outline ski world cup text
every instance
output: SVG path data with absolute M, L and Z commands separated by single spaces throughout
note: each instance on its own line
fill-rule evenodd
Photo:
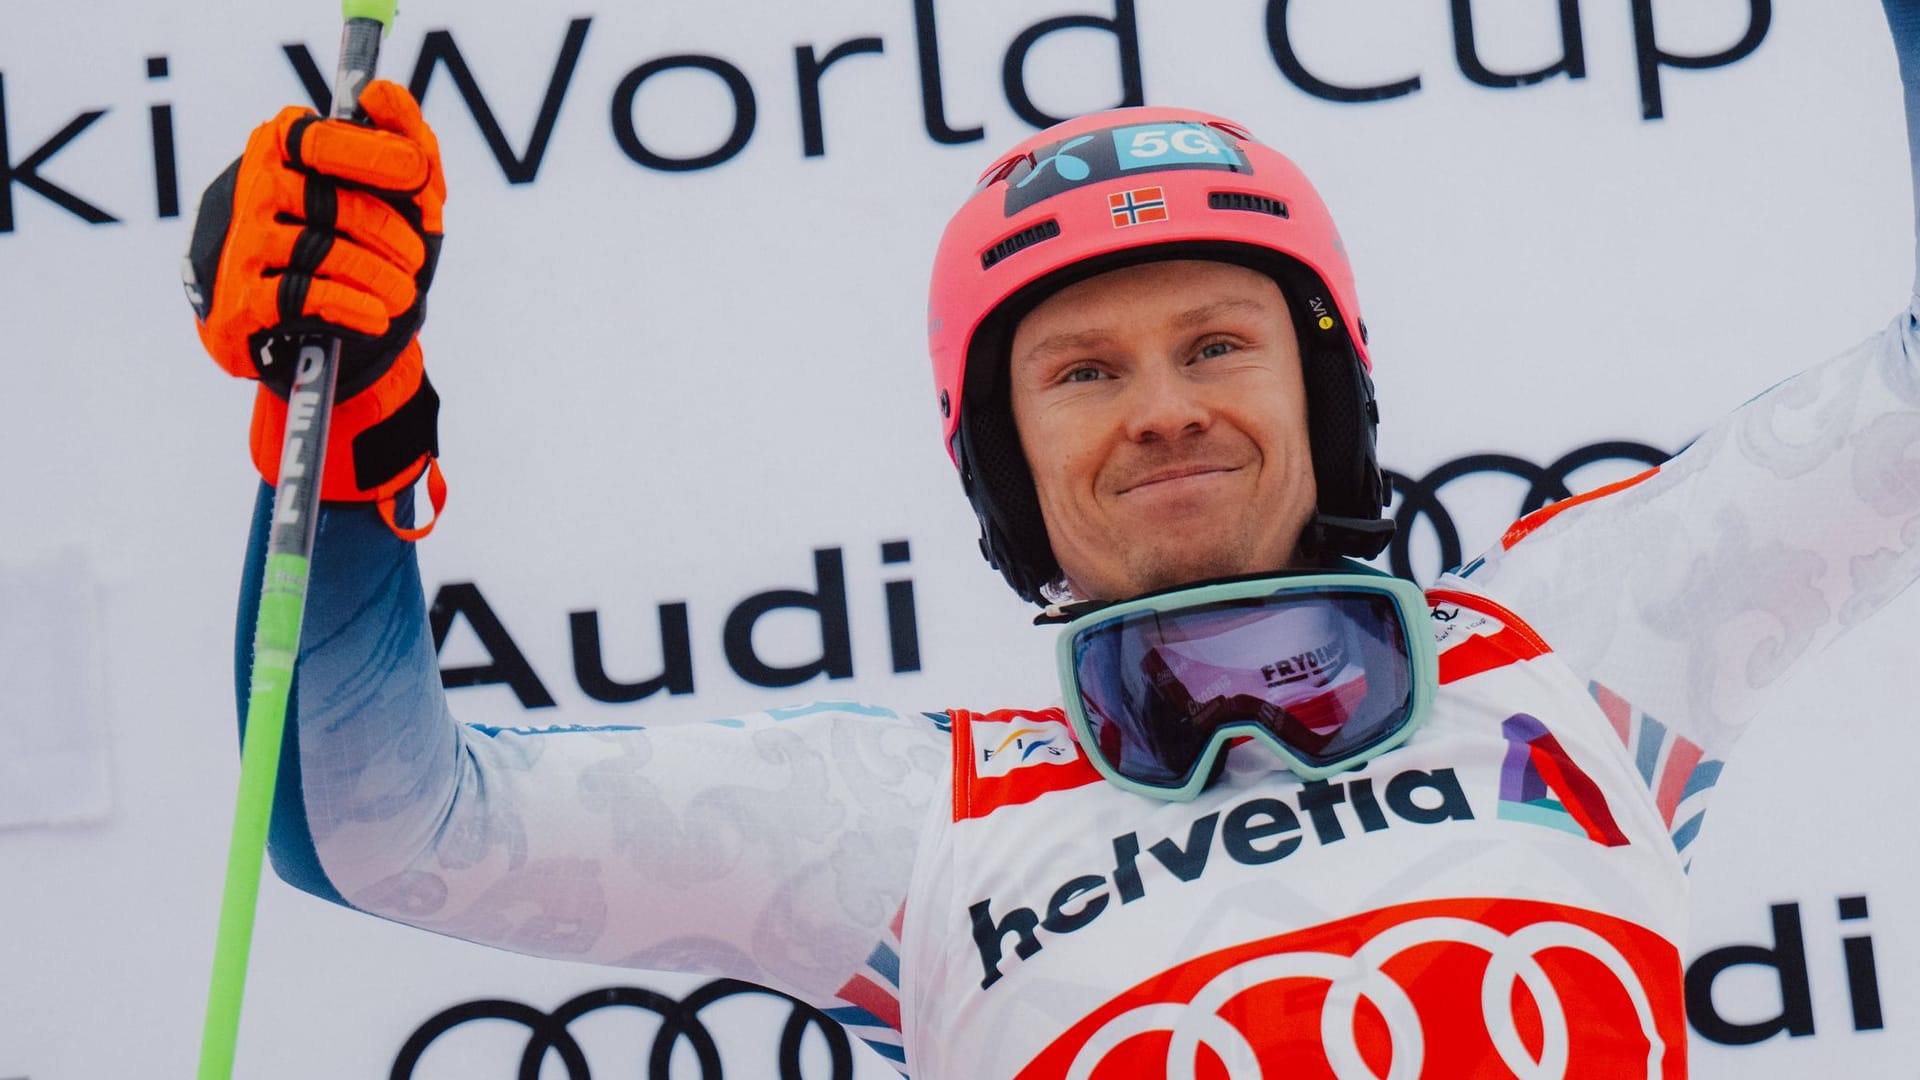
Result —
M 947 37 L 943 38 L 936 0 L 894 0 L 910 9 L 910 41 L 867 34 L 793 47 L 791 68 L 756 67 L 719 54 L 687 51 L 645 56 L 658 45 L 605 37 L 589 14 L 510 27 L 498 22 L 428 30 L 421 38 L 410 69 L 398 47 L 393 66 L 424 106 L 442 68 L 505 180 L 518 186 L 537 179 L 563 109 L 600 112 L 615 151 L 642 168 L 669 173 L 697 172 L 729 162 L 749 146 L 762 122 L 762 96 L 794 94 L 799 149 L 804 159 L 827 155 L 829 127 L 838 139 L 912 138 L 910 131 L 855 131 L 861 117 L 849 106 L 875 94 L 918 94 L 924 137 L 941 146 L 988 140 L 987 125 L 971 120 L 990 106 L 978 100 L 948 99 L 949 72 L 964 69 L 997 70 L 1004 103 L 1022 121 L 1038 130 L 1076 110 L 1037 99 L 1034 54 L 1085 56 L 1095 72 L 1111 63 L 1114 106 L 1146 103 L 1145 59 L 1163 59 L 1141 29 L 1134 0 L 1114 0 L 1099 13 L 1058 13 L 1031 22 L 996 49 L 957 48 L 953 39 L 979 40 L 977 11 L 946 4 Z M 80 137 L 122 142 L 124 168 L 150 166 L 156 219 L 180 216 L 175 101 L 145 101 L 145 130 L 115 114 L 118 106 L 83 97 L 53 108 L 70 119 L 62 126 L 15 126 L 6 104 L 36 91 L 0 70 L 0 236 L 16 231 L 16 187 L 91 225 L 116 224 L 129 208 L 104 206 L 85 178 L 49 165 Z M 1275 70 L 1297 95 L 1354 106 L 1398 101 L 1419 93 L 1436 72 L 1384 40 L 1369 50 L 1388 56 L 1399 77 L 1363 79 L 1330 58 L 1329 39 L 1373 40 L 1366 18 L 1332 5 L 1271 0 L 1218 25 L 1218 34 L 1263 39 L 1271 72 L 1256 61 L 1243 69 L 1247 93 L 1263 93 Z M 1579 0 L 1560 0 L 1555 34 L 1545 39 L 1530 25 L 1521 33 L 1492 5 L 1451 0 L 1448 21 L 1456 77 L 1489 90 L 1520 91 L 1559 79 L 1588 79 L 1585 24 Z M 1771 28 L 1771 0 L 1715 6 L 1728 47 L 1716 52 L 1683 52 L 1659 39 L 1656 14 L 1673 0 L 1605 0 L 1629 9 L 1640 114 L 1647 121 L 1665 117 L 1664 71 L 1725 68 L 1755 53 Z M 468 62 L 458 36 L 511 35 L 552 51 L 544 86 L 536 79 L 511 87 Z M 693 99 L 725 101 L 724 116 L 697 151 L 661 149 L 659 119 Z M 303 92 L 324 115 L 332 98 L 321 63 L 307 42 L 283 43 L 289 97 Z M 583 86 L 575 71 L 589 46 L 600 55 L 641 53 L 605 85 Z M 1531 63 L 1494 66 L 1483 58 L 1481 42 L 1502 34 L 1527 39 Z M 143 58 L 155 95 L 176 75 L 166 54 Z M 536 116 L 525 139 L 511 139 L 498 117 L 531 114 Z M 860 60 L 890 54 L 911 53 L 911 70 Z M 427 115 L 440 125 L 460 122 L 429 106 Z M 829 100 L 847 102 L 846 115 L 830 117 Z M 449 171 L 472 176 L 469 163 L 449 162 Z M 674 88 L 647 95 L 650 85 Z

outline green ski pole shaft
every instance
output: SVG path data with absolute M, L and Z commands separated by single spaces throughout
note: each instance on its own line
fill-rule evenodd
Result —
M 227 1080 L 232 1074 L 252 935 L 285 722 L 299 642 L 320 500 L 319 495 L 341 347 L 338 337 L 305 343 L 298 349 L 256 622 L 241 771 L 199 1061 L 198 1080 Z M 374 76 L 381 40 L 395 14 L 396 0 L 343 0 L 344 25 L 331 114 L 333 118 L 359 122 L 358 94 Z

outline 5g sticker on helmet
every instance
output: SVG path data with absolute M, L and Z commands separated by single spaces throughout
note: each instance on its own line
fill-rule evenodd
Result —
M 1167 167 L 1173 165 L 1199 165 L 1250 172 L 1244 159 L 1219 132 L 1202 124 L 1187 122 L 1181 123 L 1125 126 L 1110 131 L 1119 168 L 1124 170 Z
M 1160 171 L 1199 169 L 1249 174 L 1254 170 L 1226 134 L 1199 122 L 1177 121 L 1152 124 L 1126 125 L 1068 138 L 1037 151 L 1002 177 L 1007 184 L 1004 213 L 1010 217 L 1054 195 L 1144 169 Z

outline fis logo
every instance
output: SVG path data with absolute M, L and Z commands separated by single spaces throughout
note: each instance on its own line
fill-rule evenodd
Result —
M 1079 760 L 1079 753 L 1065 724 L 1056 721 L 1028 720 L 1013 722 L 979 720 L 973 723 L 973 744 L 977 749 L 976 774 L 982 777 L 1000 777 L 1028 765 L 1063 765 Z

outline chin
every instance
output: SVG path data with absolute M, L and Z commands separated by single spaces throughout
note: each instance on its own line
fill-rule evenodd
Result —
M 1243 549 L 1199 551 L 1187 549 L 1178 551 L 1148 552 L 1129 562 L 1125 595 L 1132 596 L 1213 579 L 1249 574 L 1282 568 L 1286 559 L 1271 562 Z

